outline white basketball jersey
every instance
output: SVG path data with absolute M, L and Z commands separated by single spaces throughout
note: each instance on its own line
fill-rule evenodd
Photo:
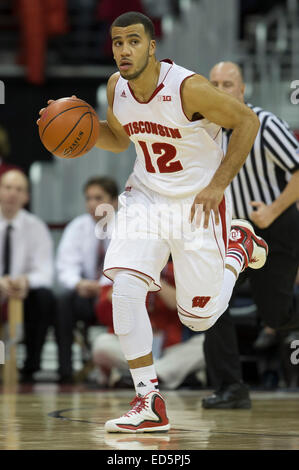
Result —
M 161 62 L 160 76 L 157 87 L 150 99 L 144 103 L 137 100 L 128 82 L 120 76 L 116 84 L 113 106 L 113 112 L 135 145 L 137 156 L 133 173 L 145 186 L 163 195 L 177 197 L 184 197 L 198 192 L 209 184 L 223 157 L 221 127 L 205 119 L 190 121 L 184 113 L 181 98 L 181 88 L 183 81 L 195 73 L 179 66 L 167 59 Z

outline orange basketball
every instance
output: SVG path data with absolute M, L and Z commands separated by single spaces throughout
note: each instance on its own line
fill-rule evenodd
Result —
M 79 157 L 87 153 L 95 144 L 99 135 L 99 119 L 94 109 L 87 103 L 83 100 L 76 98 L 71 98 L 67 97 L 56 100 L 49 104 L 40 117 L 39 128 L 39 132 L 40 138 L 44 146 L 53 154 L 62 158 L 74 158 Z

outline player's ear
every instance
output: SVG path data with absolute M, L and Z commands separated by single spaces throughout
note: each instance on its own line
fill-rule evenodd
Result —
M 155 40 L 151 40 L 150 43 L 149 51 L 149 55 L 152 56 L 155 54 L 156 48 L 156 42 Z

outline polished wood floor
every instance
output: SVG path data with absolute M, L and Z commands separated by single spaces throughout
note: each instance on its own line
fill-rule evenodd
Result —
M 164 392 L 172 428 L 169 433 L 156 435 L 108 434 L 104 432 L 103 427 L 106 420 L 120 415 L 128 410 L 128 404 L 134 394 L 130 390 L 110 391 L 91 391 L 78 387 L 70 387 L 63 390 L 55 385 L 40 384 L 18 393 L 13 390 L 3 391 L 0 395 L 0 450 L 29 449 L 126 450 L 147 450 L 256 449 L 299 449 L 299 393 L 291 392 L 277 392 L 273 393 L 259 392 L 251 393 L 253 404 L 252 410 L 204 410 L 201 406 L 201 398 L 211 392 L 182 390 L 175 392 Z

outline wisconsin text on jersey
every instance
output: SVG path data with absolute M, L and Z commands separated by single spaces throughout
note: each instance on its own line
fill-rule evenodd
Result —
M 162 137 L 182 138 L 179 129 L 175 128 L 175 129 L 159 124 L 151 122 L 145 121 L 134 121 L 123 126 L 125 130 L 129 137 L 134 134 L 145 133 L 158 135 Z

